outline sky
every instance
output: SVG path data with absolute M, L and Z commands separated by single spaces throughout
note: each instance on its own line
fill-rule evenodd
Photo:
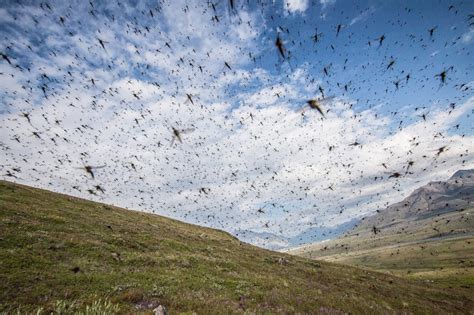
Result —
M 335 0 L 231 1 L 0 1 L 0 159 L 0 176 L 4 179 L 141 211 L 150 212 L 201 225 L 222 229 L 259 246 L 271 248 L 294 245 L 289 240 L 307 231 L 337 229 L 405 198 L 411 191 L 433 180 L 445 180 L 459 169 L 474 168 L 473 93 L 474 2 L 470 1 L 350 1 Z M 308 100 L 318 100 L 321 112 L 308 106 Z M 92 169 L 93 177 L 84 166 L 102 167 Z

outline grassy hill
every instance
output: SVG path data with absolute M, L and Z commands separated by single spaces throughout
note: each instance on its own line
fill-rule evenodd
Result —
M 468 295 L 473 295 L 474 289 L 474 174 L 472 170 L 458 171 L 452 178 L 445 182 L 433 182 L 418 189 L 401 202 L 390 206 L 376 215 L 367 218 L 356 227 L 342 236 L 326 242 L 312 244 L 289 250 L 288 253 L 310 258 L 369 268 L 373 270 L 413 279 L 425 280 L 444 288 L 456 288 Z
M 468 313 L 474 311 L 474 301 L 454 290 L 443 290 L 426 283 L 421 283 L 389 275 L 326 262 L 322 262 L 261 249 L 241 242 L 225 232 L 191 225 L 159 216 L 132 211 L 6 182 L 0 180 L 0 313 L 20 313 L 59 314 L 79 312 L 86 314 L 139 313 L 148 314 L 159 304 L 165 305 L 172 314 L 195 312 L 199 314 L 220 313 L 321 313 L 325 314 L 360 313 Z
M 330 241 L 303 246 L 289 251 L 289 253 L 304 257 L 369 268 L 373 270 L 410 278 L 428 280 L 439 286 L 465 289 L 474 292 L 474 217 L 473 219 L 474 209 L 468 209 L 461 212 L 451 213 L 406 224 L 398 223 L 380 230 L 376 235 L 371 230 L 360 231 L 356 234 L 350 234 Z M 398 233 L 402 228 L 404 233 Z

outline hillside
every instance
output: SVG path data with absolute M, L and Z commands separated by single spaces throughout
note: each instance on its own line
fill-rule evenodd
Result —
M 452 290 L 442 290 L 425 283 L 420 283 L 393 276 L 325 262 L 320 262 L 261 249 L 244 243 L 224 232 L 183 223 L 156 215 L 131 211 L 7 182 L 0 180 L 0 313 L 31 313 L 41 309 L 40 314 L 73 312 L 86 309 L 108 310 L 102 313 L 137 313 L 152 314 L 151 310 L 160 304 L 166 306 L 171 314 L 195 312 L 199 314 L 218 313 L 322 313 L 326 314 L 407 312 L 422 313 L 464 313 L 474 310 L 474 302 Z
M 363 220 L 354 228 L 342 236 L 326 242 L 312 244 L 289 250 L 290 253 L 306 257 L 358 266 L 411 278 L 429 280 L 442 287 L 456 287 L 472 291 L 474 287 L 474 170 L 457 171 L 447 182 L 433 182 L 416 190 L 402 201 L 390 206 L 374 215 Z
M 355 234 L 373 229 L 374 226 L 381 230 L 407 221 L 411 222 L 435 217 L 444 214 L 466 209 L 474 206 L 474 170 L 462 170 L 457 172 L 448 181 L 442 181 L 432 182 L 416 190 L 401 202 L 392 205 L 375 215 L 363 220 L 351 233 Z

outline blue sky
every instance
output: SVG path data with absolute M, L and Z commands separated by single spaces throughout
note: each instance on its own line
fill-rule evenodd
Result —
M 9 1 L 0 3 L 1 80 L 0 135 L 3 178 L 143 211 L 150 211 L 193 223 L 224 229 L 235 234 L 245 231 L 278 235 L 279 241 L 256 237 L 248 240 L 262 246 L 285 246 L 285 240 L 316 227 L 332 228 L 370 214 L 389 203 L 397 201 L 429 180 L 445 179 L 459 168 L 473 168 L 473 71 L 474 19 L 474 5 L 468 1 L 289 1 L 236 1 L 234 10 L 227 2 L 183 1 L 59 2 Z M 326 118 L 305 106 L 307 100 L 321 97 L 320 87 L 330 99 L 321 105 Z M 87 165 L 100 166 L 93 178 L 79 167 Z M 279 35 L 285 48 L 285 58 L 280 57 L 275 41 Z M 183 130 L 182 143 L 173 140 L 172 128 Z M 436 76 L 446 70 L 446 83 Z M 395 172 L 402 174 L 399 178 L 388 177 Z M 437 149 L 446 147 L 439 156 Z

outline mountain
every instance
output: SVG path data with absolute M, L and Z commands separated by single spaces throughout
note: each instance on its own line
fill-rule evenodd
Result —
M 471 184 L 474 180 L 474 170 L 459 170 L 447 182 L 433 182 L 415 191 L 411 195 L 401 202 L 393 205 L 384 210 L 380 214 L 360 220 L 354 219 L 339 225 L 332 227 L 319 226 L 310 228 L 292 237 L 286 237 L 267 232 L 256 232 L 248 230 L 236 230 L 232 234 L 244 241 L 273 250 L 283 250 L 290 249 L 301 245 L 323 241 L 336 238 L 348 232 L 369 230 L 376 226 L 382 227 L 386 225 L 394 224 L 398 220 L 412 220 L 416 217 L 431 216 L 453 211 L 464 208 L 473 203 L 474 189 Z
M 308 243 L 318 241 L 322 241 L 334 238 L 342 234 L 346 231 L 354 227 L 360 220 L 354 219 L 346 222 L 333 227 L 324 227 L 326 226 L 314 227 L 309 229 L 289 239 L 289 243 L 293 246 L 297 246 Z
M 453 290 L 438 288 L 429 283 L 412 281 L 393 276 L 327 262 L 321 262 L 262 249 L 242 242 L 225 232 L 188 224 L 156 215 L 132 211 L 3 181 L 0 181 L 0 314 L 63 314 L 67 313 L 108 314 L 150 314 L 160 305 L 166 307 L 171 314 L 185 313 L 210 314 L 269 313 L 273 314 L 306 313 L 338 314 L 349 313 L 463 313 L 474 309 L 474 302 Z
M 459 170 L 450 179 L 444 182 L 442 181 L 432 182 L 416 190 L 402 201 L 390 206 L 376 215 L 363 219 L 353 232 L 373 229 L 374 226 L 379 229 L 408 220 L 418 220 L 468 208 L 474 206 L 474 170 Z
M 311 244 L 288 250 L 287 252 L 295 255 L 369 268 L 374 270 L 411 278 L 432 281 L 444 287 L 455 287 L 473 290 L 474 281 L 474 170 L 460 170 L 446 181 L 432 182 L 416 190 L 402 201 L 392 205 L 370 217 L 362 219 L 355 227 L 339 237 L 330 241 Z
M 319 226 L 310 228 L 292 237 L 286 237 L 267 232 L 256 232 L 248 230 L 238 230 L 231 233 L 241 240 L 258 246 L 273 250 L 282 250 L 313 242 L 326 240 L 332 238 L 334 238 L 342 234 L 346 231 L 354 227 L 360 220 L 354 219 L 342 224 L 332 227 Z

